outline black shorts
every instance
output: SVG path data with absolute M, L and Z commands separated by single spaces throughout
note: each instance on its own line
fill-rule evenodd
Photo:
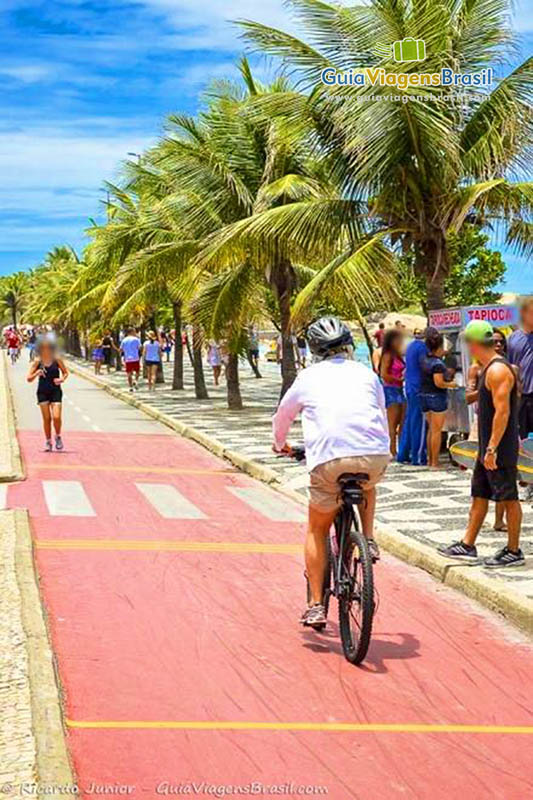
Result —
M 517 480 L 518 474 L 517 467 L 499 467 L 495 470 L 487 470 L 481 462 L 477 459 L 474 469 L 471 486 L 471 496 L 496 501 L 496 502 L 518 500 L 518 493 Z
M 104 362 L 107 366 L 111 364 L 111 357 L 112 353 L 111 352 L 111 348 L 104 348 L 103 351 L 103 358 Z
M 62 390 L 60 386 L 56 386 L 51 389 L 39 391 L 37 393 L 37 400 L 38 404 L 45 403 L 62 403 Z
M 528 438 L 529 433 L 533 433 L 533 394 L 525 394 L 520 398 L 519 413 L 519 434 L 521 439 L 523 440 Z
M 160 361 L 152 360 L 145 360 L 145 366 L 149 367 L 150 366 L 159 366 L 159 365 L 161 362 Z

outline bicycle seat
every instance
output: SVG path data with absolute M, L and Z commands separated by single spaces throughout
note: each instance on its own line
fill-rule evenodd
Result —
M 362 503 L 363 499 L 363 489 L 361 484 L 369 481 L 369 475 L 365 473 L 343 473 L 337 480 L 340 488 L 343 501 L 351 505 L 357 504 L 358 505 Z

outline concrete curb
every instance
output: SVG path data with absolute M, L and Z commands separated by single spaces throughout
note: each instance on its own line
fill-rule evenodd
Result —
M 389 553 L 407 563 L 422 569 L 444 584 L 459 591 L 507 619 L 528 634 L 533 636 L 533 602 L 498 582 L 498 578 L 489 576 L 482 568 L 457 563 L 441 557 L 430 547 L 398 532 L 379 525 L 377 535 L 380 545 Z M 114 396 L 136 407 L 184 436 L 197 442 L 218 456 L 226 459 L 244 472 L 265 483 L 297 503 L 307 506 L 307 500 L 299 493 L 282 485 L 276 472 L 235 451 L 225 448 L 221 442 L 154 409 L 123 390 L 118 390 L 69 362 L 69 367 L 73 373 L 88 380 Z
M 32 540 L 28 514 L 25 510 L 19 509 L 8 513 L 13 515 L 16 532 L 16 550 L 15 554 L 16 574 L 21 597 L 21 614 L 23 627 L 26 635 L 32 715 L 32 728 L 35 740 L 38 778 L 42 786 L 74 786 L 74 778 L 67 751 L 61 709 L 61 694 L 55 663 L 50 644 L 38 586 L 38 579 L 34 564 Z
M 25 479 L 18 440 L 16 435 L 15 414 L 11 388 L 8 373 L 6 354 L 3 350 L 0 355 L 0 442 L 5 455 L 3 460 L 0 464 L 0 482 L 8 482 L 19 481 Z

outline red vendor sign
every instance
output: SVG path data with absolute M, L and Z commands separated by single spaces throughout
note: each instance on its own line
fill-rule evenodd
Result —
M 460 329 L 462 324 L 461 309 L 457 308 L 453 309 L 448 309 L 434 310 L 430 311 L 428 316 L 429 326 L 437 328 L 438 330 L 453 329 Z
M 500 327 L 504 327 L 518 325 L 519 321 L 518 307 L 509 305 L 494 305 L 492 306 L 473 306 L 462 309 L 463 315 L 463 325 L 466 326 L 471 320 L 484 320 L 490 322 L 493 326 Z

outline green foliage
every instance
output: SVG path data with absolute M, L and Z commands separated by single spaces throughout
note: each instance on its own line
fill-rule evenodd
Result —
M 506 266 L 500 252 L 493 250 L 487 246 L 489 237 L 474 226 L 468 225 L 462 229 L 460 234 L 450 236 L 449 248 L 451 265 L 450 271 L 445 283 L 445 290 L 446 306 L 463 306 L 477 304 L 488 304 L 496 302 L 500 299 L 501 293 L 494 290 L 495 285 L 502 283 L 506 270 Z
M 458 234 L 450 234 L 448 244 L 450 263 L 448 275 L 444 283 L 444 305 L 448 307 L 491 303 L 498 302 L 501 293 L 497 292 L 494 287 L 503 282 L 506 266 L 500 253 L 488 247 L 489 236 L 481 231 L 477 225 L 466 224 Z M 405 306 L 415 303 L 425 308 L 425 282 L 423 277 L 416 274 L 414 253 L 410 252 L 400 259 L 399 276 L 401 294 Z

